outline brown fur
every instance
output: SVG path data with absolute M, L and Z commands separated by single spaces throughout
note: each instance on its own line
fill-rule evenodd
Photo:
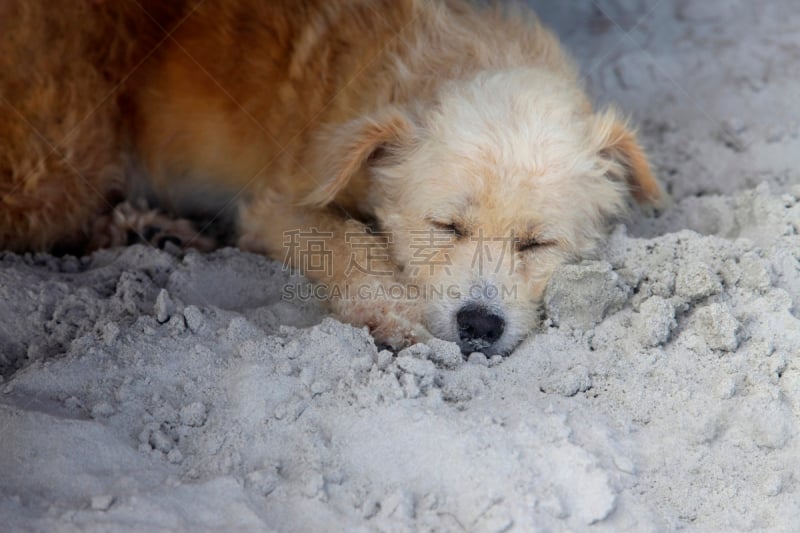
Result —
M 0 246 L 14 250 L 42 250 L 95 238 L 96 220 L 119 200 L 144 187 L 178 215 L 237 209 L 242 246 L 283 258 L 286 230 L 315 228 L 335 232 L 329 245 L 334 251 L 334 275 L 308 272 L 315 281 L 366 287 L 433 280 L 409 277 L 400 237 L 383 266 L 394 274 L 390 278 L 344 273 L 353 255 L 363 254 L 344 240 L 345 231 L 366 229 L 362 221 L 377 220 L 380 227 L 397 232 L 429 227 L 433 218 L 447 218 L 448 196 L 467 191 L 473 200 L 462 204 L 461 222 L 473 236 L 478 228 L 499 232 L 519 229 L 534 238 L 552 201 L 531 212 L 538 195 L 579 196 L 590 190 L 594 195 L 549 217 L 563 225 L 548 238 L 548 249 L 526 263 L 520 274 L 527 284 L 519 329 L 528 328 L 547 278 L 558 263 L 591 250 L 606 219 L 621 211 L 620 187 L 625 185 L 639 202 L 658 202 L 662 194 L 632 133 L 610 111 L 596 116 L 579 87 L 576 71 L 555 40 L 523 7 L 509 15 L 500 9 L 480 9 L 460 0 L 270 0 L 87 1 L 0 0 Z M 424 338 L 427 327 L 439 336 L 455 340 L 441 308 L 433 313 L 430 302 L 339 300 L 332 305 L 346 320 L 370 326 L 380 338 L 396 343 Z M 540 132 L 534 157 L 513 144 L 532 133 L 515 122 L 526 113 L 548 123 L 559 145 Z M 454 131 L 460 116 L 485 107 L 487 145 L 471 140 L 471 121 Z M 433 165 L 453 160 L 438 176 L 453 174 L 445 183 L 423 178 Z M 465 282 L 471 275 L 466 251 L 460 251 L 455 266 Z M 487 97 L 510 88 L 509 111 Z M 495 349 L 505 351 L 520 339 L 517 331 Z M 521 127 L 520 134 L 499 145 L 490 143 Z M 580 178 L 566 173 L 581 167 L 595 178 Z M 428 206 L 417 213 L 410 205 Z

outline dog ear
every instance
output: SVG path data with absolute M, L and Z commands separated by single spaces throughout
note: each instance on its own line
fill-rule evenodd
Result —
M 360 118 L 328 130 L 318 137 L 317 146 L 314 151 L 317 171 L 314 176 L 322 177 L 322 181 L 301 201 L 301 205 L 320 207 L 331 203 L 353 178 L 369 164 L 392 154 L 400 146 L 409 142 L 413 128 L 411 120 L 402 112 L 393 108 L 388 108 L 366 117 Z
M 599 116 L 600 155 L 610 163 L 608 175 L 613 179 L 626 183 L 629 191 L 633 198 L 641 205 L 662 206 L 665 201 L 665 195 L 659 183 L 652 172 L 646 156 L 637 140 L 636 135 L 625 122 L 618 119 L 613 111 L 609 111 Z

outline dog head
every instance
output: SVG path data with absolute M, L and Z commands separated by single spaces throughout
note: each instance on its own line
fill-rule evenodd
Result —
M 360 132 L 349 153 L 357 153 L 358 163 L 321 189 L 319 200 L 332 200 L 347 184 L 352 168 L 364 166 L 369 176 L 368 193 L 361 207 L 377 220 L 380 230 L 391 234 L 391 257 L 409 286 L 422 295 L 425 324 L 435 336 L 458 343 L 464 352 L 481 351 L 489 354 L 506 353 L 515 347 L 537 322 L 539 305 L 548 279 L 559 264 L 590 254 L 604 235 L 609 220 L 623 212 L 631 196 L 640 203 L 659 203 L 662 193 L 633 134 L 613 111 L 594 113 L 584 93 L 573 82 L 533 68 L 480 74 L 475 79 L 444 85 L 434 104 L 407 109 L 387 109 L 352 129 Z

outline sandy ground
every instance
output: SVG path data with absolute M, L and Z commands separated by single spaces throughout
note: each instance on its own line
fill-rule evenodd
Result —
M 800 523 L 800 158 L 800 10 L 793 0 L 758 3 L 741 0 L 612 0 L 601 2 L 538 2 L 539 9 L 582 63 L 593 94 L 632 113 L 675 204 L 658 219 L 637 215 L 616 229 L 598 258 L 562 269 L 548 287 L 545 324 L 508 358 L 460 357 L 454 345 L 438 342 L 393 354 L 378 351 L 366 333 L 325 317 L 318 308 L 281 301 L 281 286 L 294 280 L 266 259 L 232 250 L 180 257 L 138 246 L 81 259 L 0 255 L 0 530 L 238 530 L 661 531 L 666 530 L 791 531 Z

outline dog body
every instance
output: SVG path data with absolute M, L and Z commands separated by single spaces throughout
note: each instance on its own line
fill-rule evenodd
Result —
M 240 246 L 281 259 L 328 287 L 353 289 L 348 297 L 331 298 L 332 307 L 344 320 L 369 326 L 378 339 L 397 345 L 431 335 L 458 342 L 464 352 L 506 353 L 533 327 L 546 281 L 557 265 L 590 252 L 602 237 L 607 219 L 621 213 L 630 194 L 643 203 L 658 202 L 661 192 L 631 131 L 610 111 L 595 113 L 579 85 L 577 73 L 553 36 L 525 9 L 482 9 L 460 0 L 290 0 L 65 2 L 58 11 L 42 0 L 0 0 L 0 221 L 0 246 L 17 250 L 42 249 L 90 237 L 109 202 L 143 192 L 177 214 L 235 212 Z M 287 242 L 298 250 L 312 249 L 323 233 L 331 264 L 309 269 L 301 255 L 287 252 Z M 393 287 L 414 288 L 421 298 L 390 294 Z

